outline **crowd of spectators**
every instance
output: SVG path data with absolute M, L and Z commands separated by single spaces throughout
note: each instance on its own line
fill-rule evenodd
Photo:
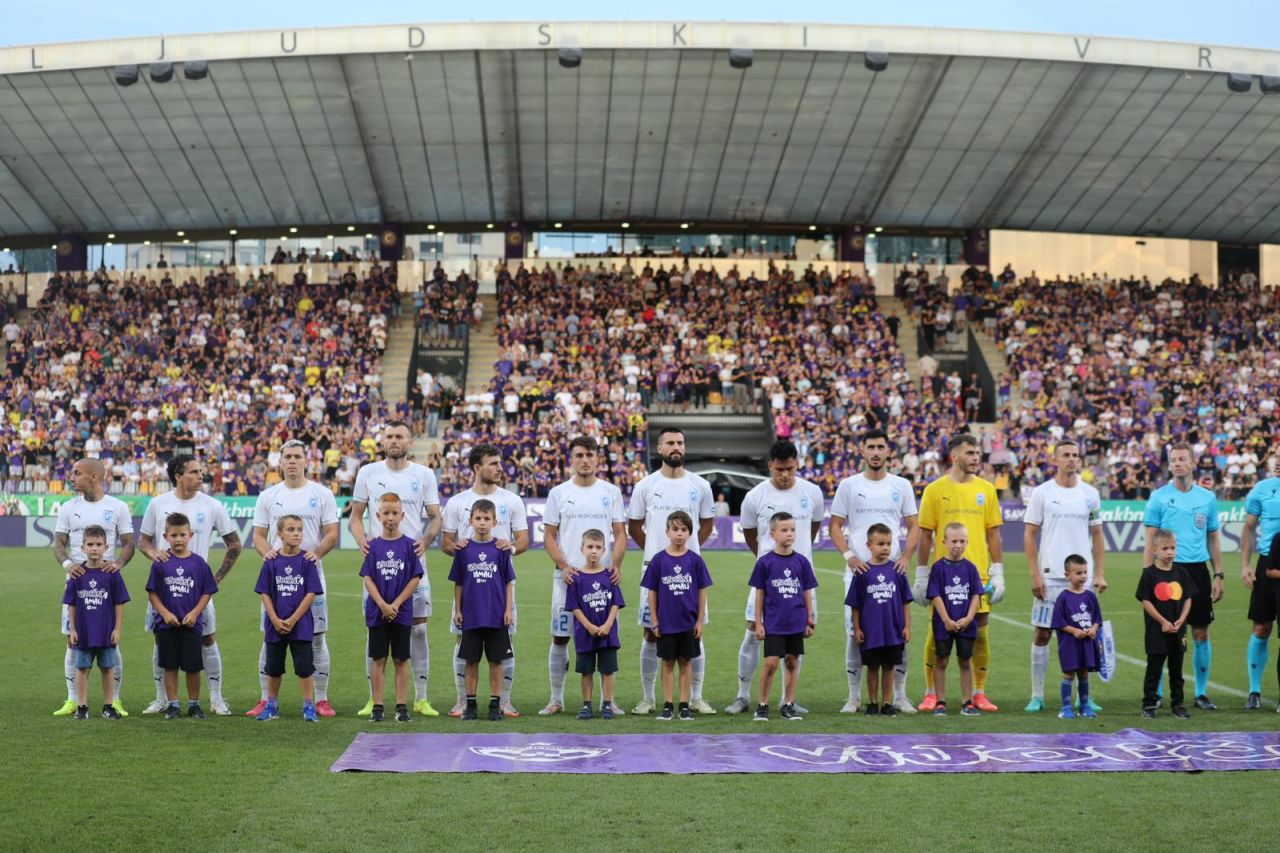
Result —
M 217 494 L 255 494 L 275 479 L 280 444 L 293 436 L 311 445 L 311 472 L 348 488 L 358 466 L 376 454 L 376 428 L 393 411 L 408 413 L 405 401 L 390 406 L 380 397 L 381 359 L 390 315 L 397 300 L 395 269 L 374 266 L 364 280 L 343 274 L 335 285 L 280 283 L 267 271 L 242 281 L 226 268 L 199 280 L 174 281 L 165 270 L 153 276 L 114 277 L 107 272 L 54 277 L 19 329 L 7 328 L 6 370 L 0 381 L 0 480 L 7 492 L 64 491 L 73 461 L 83 455 L 102 459 L 112 493 L 147 494 L 165 486 L 164 463 L 172 452 L 193 452 L 207 463 L 210 490 Z
M 1259 478 L 1276 426 L 1277 393 L 1280 389 L 1280 320 L 1272 312 L 1277 300 L 1273 289 L 1259 286 L 1255 275 L 1247 273 L 1213 288 L 1194 277 L 1188 282 L 1118 281 L 1095 275 L 1078 281 L 1041 282 L 1033 278 L 994 293 L 997 336 L 1022 399 L 1018 407 L 1005 406 L 1000 426 L 1016 459 L 1013 469 L 1021 482 L 1035 483 L 1047 475 L 1046 445 L 1067 432 L 1083 439 L 1092 477 L 1113 498 L 1144 498 L 1167 478 L 1166 448 L 1173 442 L 1188 441 L 1198 454 L 1197 479 L 1224 498 L 1241 499 Z
M 896 336 L 897 328 L 880 309 L 870 281 L 811 268 L 801 275 L 771 267 L 765 278 L 702 269 L 686 261 L 653 266 L 647 262 L 534 268 L 499 273 L 498 333 L 501 350 L 491 385 L 455 417 L 444 444 L 445 479 L 466 482 L 460 463 L 474 441 L 492 442 L 511 452 L 513 472 L 524 475 L 531 495 L 541 495 L 567 474 L 563 449 L 567 435 L 584 430 L 609 446 L 604 473 L 626 490 L 645 473 L 645 413 L 649 410 L 702 408 L 717 403 L 727 411 L 768 413 L 777 436 L 794 440 L 802 452 L 802 472 L 832 493 L 839 479 L 856 471 L 855 436 L 871 426 L 885 427 L 901 438 L 910 474 L 922 479 L 938 473 L 938 441 L 960 429 L 964 411 L 950 397 L 913 386 Z

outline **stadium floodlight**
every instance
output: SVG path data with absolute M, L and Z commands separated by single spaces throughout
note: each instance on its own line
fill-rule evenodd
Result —
M 155 62 L 148 65 L 148 71 L 150 79 L 154 83 L 161 84 L 169 82 L 173 79 L 174 73 L 174 66 L 172 62 Z
M 139 65 L 126 65 L 116 66 L 113 76 L 116 83 L 122 87 L 127 87 L 136 83 L 139 78 Z
M 810 231 L 814 231 L 818 230 L 816 224 L 812 224 L 808 226 L 808 230 Z
M 751 48 L 730 48 L 729 53 L 729 63 L 732 68 L 742 70 L 750 68 L 753 63 L 753 52 Z
M 149 240 L 144 240 L 143 246 L 149 246 L 151 245 L 151 241 Z
M 559 222 L 555 222 L 553 226 L 556 229 L 560 229 L 563 227 L 563 223 Z
M 238 229 L 232 228 L 233 229 L 229 229 L 229 235 L 234 236 L 238 235 Z
M 1245 93 L 1249 92 L 1252 86 L 1253 79 L 1251 75 L 1235 73 L 1228 73 L 1226 76 L 1226 83 L 1229 90 L 1234 93 Z
M 1280 76 L 1263 75 L 1259 77 L 1260 89 L 1263 94 L 1280 94 Z
M 562 68 L 571 69 L 576 69 L 581 65 L 582 57 L 582 50 L 578 47 L 560 47 L 557 52 L 558 63 Z
M 437 227 L 433 224 L 428 224 L 427 226 L 427 230 L 430 231 L 434 231 Z
M 683 230 L 687 230 L 689 227 L 689 223 L 685 222 L 680 223 L 680 228 Z
M 626 229 L 630 227 L 630 223 L 625 221 L 621 223 L 620 227 L 624 229 Z
M 116 235 L 115 233 L 108 233 L 107 235 L 107 239 L 111 240 L 115 239 Z
M 494 223 L 487 223 L 486 226 L 487 229 L 492 229 L 495 227 Z
M 176 232 L 176 236 L 181 237 L 185 236 L 185 231 L 181 230 L 180 230 Z
M 356 229 L 354 225 L 348 225 L 346 230 L 349 232 L 354 232 Z
M 873 230 L 877 233 L 879 233 L 883 231 L 883 227 L 879 226 L 878 226 Z
M 208 62 L 204 60 L 191 60 L 183 63 L 183 74 L 185 79 L 195 81 L 205 79 L 208 75 Z
M 296 234 L 299 228 L 295 227 L 290 227 L 288 231 L 292 234 Z
M 887 69 L 889 61 L 889 56 L 887 52 L 879 51 L 869 51 L 865 54 L 864 61 L 864 66 L 869 70 L 877 73 Z

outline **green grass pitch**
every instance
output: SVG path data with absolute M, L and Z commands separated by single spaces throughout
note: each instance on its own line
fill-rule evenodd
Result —
M 332 665 L 330 697 L 340 716 L 313 726 L 301 723 L 296 688 L 287 676 L 281 698 L 285 719 L 263 725 L 240 715 L 257 699 L 258 606 L 251 590 L 260 564 L 252 554 L 243 558 L 216 598 L 227 695 L 236 716 L 168 722 L 139 713 L 152 696 L 149 636 L 142 629 L 145 565 L 137 559 L 125 572 L 135 601 L 126 607 L 124 704 L 133 714 L 121 723 L 51 717 L 63 698 L 62 645 L 57 623 L 62 575 L 45 550 L 0 549 L 0 766 L 0 795 L 10 808 L 0 838 L 5 849 L 127 849 L 191 847 L 213 850 L 276 847 L 322 850 L 475 848 L 742 849 L 814 843 L 892 849 L 934 845 L 971 848 L 997 841 L 1020 847 L 1072 844 L 1137 848 L 1257 846 L 1258 793 L 1277 783 L 1270 773 L 920 775 L 624 776 L 330 774 L 328 767 L 359 732 L 375 728 L 353 714 L 366 698 L 357 555 L 346 551 L 328 559 Z M 839 556 L 826 552 L 818 557 L 820 620 L 801 674 L 800 697 L 813 713 L 800 724 L 770 723 L 795 732 L 913 732 L 1113 730 L 1139 725 L 1140 666 L 1122 661 L 1112 684 L 1094 678 L 1094 695 L 1105 710 L 1097 720 L 1060 721 L 1053 714 L 1027 715 L 1030 595 L 1020 554 L 1008 560 L 1009 593 L 992 626 L 993 659 L 988 694 L 1003 710 L 977 719 L 921 716 L 879 720 L 837 714 L 845 697 Z M 540 551 L 517 559 L 520 610 L 514 702 L 525 716 L 501 724 L 501 731 L 614 733 L 668 731 L 673 726 L 630 714 L 611 723 L 536 716 L 548 695 L 546 664 L 550 572 Z M 1179 727 L 1166 714 L 1149 727 L 1164 730 L 1276 729 L 1274 658 L 1264 684 L 1265 710 L 1244 713 L 1247 594 L 1229 557 L 1227 593 L 1214 625 L 1214 684 L 1219 713 L 1199 713 Z M 743 552 L 713 552 L 706 696 L 719 710 L 733 698 L 749 557 Z M 1121 653 L 1141 658 L 1141 612 L 1133 597 L 1139 563 L 1135 555 L 1111 555 L 1103 611 L 1114 623 Z M 431 622 L 433 704 L 443 713 L 453 702 L 447 561 L 435 551 L 428 561 L 438 615 Z M 636 615 L 628 608 L 621 617 L 624 628 L 618 700 L 628 711 L 639 697 Z M 747 717 L 719 714 L 680 728 L 693 733 L 760 731 Z M 464 723 L 445 717 L 381 725 L 379 731 L 458 732 Z M 910 694 L 918 700 L 924 684 L 915 642 Z M 623 592 L 635 596 L 639 555 L 630 555 Z M 1056 654 L 1046 683 L 1051 707 L 1057 690 Z M 565 698 L 577 707 L 577 675 L 569 673 Z M 914 625 L 923 629 L 925 611 L 914 609 Z M 479 733 L 500 724 L 469 724 Z

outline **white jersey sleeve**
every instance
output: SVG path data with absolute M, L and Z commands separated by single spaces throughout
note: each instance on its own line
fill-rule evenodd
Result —
M 613 498 L 610 505 L 610 522 L 625 525 L 626 519 L 623 508 L 623 498 L 620 488 L 614 484 L 610 484 L 610 489 L 613 494 Z M 612 530 L 607 533 L 612 539 Z
M 253 521 L 253 527 L 262 529 L 267 531 L 268 540 L 270 540 L 272 535 L 271 527 L 270 500 L 270 496 L 271 489 L 267 489 L 259 494 L 255 502 Z
M 453 499 L 446 503 L 442 511 L 442 533 L 453 534 L 457 534 L 460 528 L 460 518 L 462 501 L 455 496 Z
M 635 484 L 627 510 L 627 519 L 632 520 L 644 521 L 647 516 L 647 501 L 651 480 L 647 477 Z
M 522 531 L 527 531 L 529 527 L 526 507 L 523 499 L 513 493 L 508 492 L 514 499 L 509 500 L 510 506 L 510 524 L 513 534 Z M 620 513 L 622 504 L 620 496 L 617 502 Z
M 364 465 L 358 470 L 352 492 L 352 501 L 362 503 L 368 505 L 370 501 L 368 482 L 369 478 L 369 465 Z
M 699 507 L 699 518 L 702 519 L 714 518 L 715 514 L 714 499 L 710 483 L 704 478 L 699 477 L 700 504 Z
M 73 513 L 72 505 L 73 501 L 65 501 L 59 508 L 56 519 L 55 528 L 56 533 L 70 534 L 72 525 Z
M 544 526 L 547 525 L 559 527 L 561 521 L 559 507 L 560 500 L 559 487 L 554 487 L 549 491 L 544 508 L 543 517 Z
M 438 483 L 434 472 L 430 469 L 423 466 L 423 503 L 424 507 L 431 506 L 439 506 L 440 502 Z
M 1024 512 L 1023 520 L 1025 524 L 1043 525 L 1044 519 L 1044 490 L 1038 487 L 1032 490 L 1027 506 Z
M 157 534 L 158 512 L 158 503 L 156 498 L 152 498 L 148 503 L 147 507 L 144 513 L 140 528 L 140 533 L 155 539 Z
M 334 494 L 330 489 L 319 484 L 316 484 L 316 490 L 319 494 L 319 498 L 321 505 L 321 512 L 320 521 L 321 525 L 334 524 L 338 523 L 339 519 L 339 514 Z
M 838 517 L 847 520 L 852 514 L 852 483 L 851 478 L 845 478 L 839 483 L 829 512 L 833 518 Z
M 117 545 L 126 536 L 133 536 L 134 532 L 132 518 L 128 507 L 124 502 L 117 499 L 113 499 L 117 506 L 117 510 L 115 514 L 115 538 Z
M 901 514 L 904 519 L 910 517 L 918 516 L 919 514 L 915 493 L 911 483 L 904 478 L 899 478 L 901 481 L 901 487 L 900 491 L 902 495 L 901 508 Z
M 744 498 L 740 510 L 740 527 L 744 530 L 755 530 L 758 526 L 758 516 L 759 490 L 753 487 Z

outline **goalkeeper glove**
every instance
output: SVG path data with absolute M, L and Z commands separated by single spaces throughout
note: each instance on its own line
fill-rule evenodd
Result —
M 996 604 L 1003 600 L 1005 593 L 1004 568 L 1002 563 L 992 563 L 989 569 L 989 577 L 988 592 L 991 604 Z
M 929 606 L 926 596 L 928 583 L 929 567 L 918 565 L 915 572 L 915 580 L 912 587 L 912 593 L 917 603 L 926 608 Z

